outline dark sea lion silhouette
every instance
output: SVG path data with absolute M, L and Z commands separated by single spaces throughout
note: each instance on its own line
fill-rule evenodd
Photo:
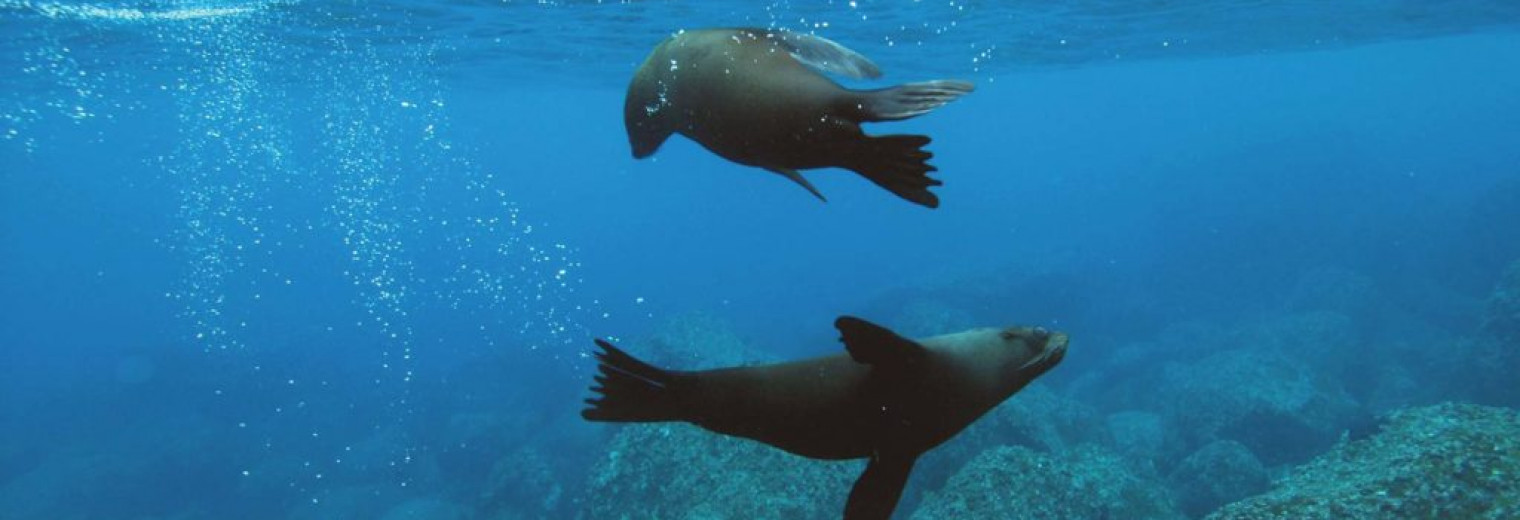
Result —
M 1062 360 L 1069 340 L 1065 334 L 1027 327 L 977 329 L 913 341 L 862 319 L 844 316 L 834 322 L 848 353 L 778 364 L 686 372 L 659 369 L 638 360 L 603 340 L 597 339 L 599 368 L 592 391 L 601 395 L 588 400 L 581 416 L 590 421 L 625 422 L 687 421 L 717 433 L 753 439 L 805 457 L 830 460 L 868 458 L 868 465 L 850 493 L 843 517 L 848 520 L 889 519 L 917 457 L 950 438 Z
M 663 41 L 649 55 L 632 78 L 625 101 L 625 123 L 634 158 L 650 157 L 672 133 L 682 134 L 732 162 L 763 168 L 787 177 L 823 200 L 822 194 L 797 171 L 831 166 L 852 170 L 906 200 L 932 208 L 938 206 L 938 198 L 927 189 L 943 183 L 927 175 L 937 169 L 926 162 L 933 155 L 921 149 L 931 141 L 924 135 L 867 136 L 859 123 L 901 120 L 924 114 L 973 90 L 971 83 L 949 80 L 928 81 L 875 90 L 849 90 L 826 78 L 819 70 L 854 78 L 879 78 L 880 70 L 864 56 L 824 38 L 776 29 L 737 28 L 684 31 Z

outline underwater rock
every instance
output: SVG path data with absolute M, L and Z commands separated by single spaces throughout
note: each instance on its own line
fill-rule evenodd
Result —
M 1168 437 L 1168 432 L 1163 418 L 1159 415 L 1151 412 L 1131 410 L 1110 414 L 1104 422 L 1108 435 L 1112 440 L 1112 445 L 1116 452 L 1134 467 L 1152 473 L 1156 471 L 1156 462 L 1168 458 L 1163 454 L 1175 450 L 1174 441 Z
M 1189 364 L 1176 364 L 1164 370 L 1160 381 L 1148 397 L 1177 428 L 1189 445 L 1200 445 L 1222 439 L 1233 439 L 1245 445 L 1268 465 L 1302 461 L 1332 445 L 1341 433 L 1347 418 L 1357 416 L 1358 407 L 1337 383 L 1321 376 L 1297 359 L 1278 352 L 1242 349 L 1220 352 Z
M 487 518 L 548 518 L 557 516 L 565 493 L 548 457 L 532 446 L 522 446 L 494 463 L 475 509 L 488 513 Z
M 926 453 L 916 465 L 909 489 L 904 495 L 902 510 L 908 510 L 924 489 L 938 489 L 968 462 L 988 449 L 1008 445 L 1016 445 L 1045 453 L 1061 453 L 1080 443 L 1108 443 L 1101 419 L 1094 409 L 1064 396 L 1044 384 L 1037 382 L 1031 384 L 939 447 Z
M 1157 519 L 1182 518 L 1170 502 L 1164 490 L 1155 483 L 1133 475 L 1120 458 L 1091 445 L 1083 445 L 1060 455 L 1043 454 L 1026 448 L 1011 446 L 997 447 L 980 454 L 950 479 L 942 490 L 927 495 L 912 516 L 912 520 L 951 520 L 978 518 L 1058 520 L 1064 519 L 1137 518 Z
M 825 462 L 799 457 L 754 441 L 714 435 L 688 423 L 622 424 L 607 449 L 605 457 L 595 465 L 586 488 L 584 508 L 577 517 L 588 520 L 621 519 L 838 519 L 843 510 L 848 491 L 864 466 L 864 461 Z
M 1242 442 L 1268 466 L 1301 462 L 1329 447 L 1352 420 L 1365 415 L 1337 368 L 1368 360 L 1356 353 L 1363 343 L 1348 317 L 1334 312 L 1314 312 L 1267 315 L 1230 328 L 1205 321 L 1182 322 L 1168 327 L 1156 340 L 1136 342 L 1117 349 L 1101 365 L 1071 382 L 1071 396 L 1104 410 L 1156 413 L 1164 430 L 1148 460 L 1130 447 L 1115 447 L 1140 469 L 1153 468 L 1165 475 L 1195 449 L 1220 439 Z M 1110 423 L 1110 430 L 1119 436 L 1123 423 Z
M 1433 396 L 1445 393 L 1443 389 L 1430 384 L 1423 384 L 1410 369 L 1400 364 L 1388 363 L 1378 366 L 1366 366 L 1364 377 L 1370 381 L 1364 397 L 1365 409 L 1372 415 L 1421 404 L 1434 404 L 1435 400 Z
M 1189 456 L 1172 472 L 1170 479 L 1177 492 L 1182 511 L 1190 517 L 1200 517 L 1228 503 L 1251 496 L 1266 490 L 1269 482 L 1267 471 L 1253 453 L 1246 447 L 1238 442 L 1223 440 L 1206 445 Z
M 1102 443 L 1107 441 L 1100 417 L 1093 408 L 1069 398 L 1051 389 L 1049 385 L 1035 382 L 979 420 L 950 442 L 982 445 L 976 453 L 993 446 L 1015 444 L 1050 453 L 1062 452 L 1079 443 Z
M 1333 450 L 1294 470 L 1265 494 L 1231 504 L 1207 517 L 1211 520 L 1442 518 L 1503 519 L 1520 517 L 1520 417 L 1515 410 L 1462 404 L 1444 404 L 1393 413 L 1381 433 L 1364 440 L 1339 443 Z
M 1348 366 L 1366 362 L 1360 351 L 1362 344 L 1360 336 L 1351 319 L 1344 314 L 1327 311 L 1315 311 L 1302 313 L 1268 316 L 1241 327 L 1234 332 L 1233 344 L 1239 348 L 1268 350 L 1287 355 L 1300 364 L 1308 365 L 1319 373 L 1334 373 Z

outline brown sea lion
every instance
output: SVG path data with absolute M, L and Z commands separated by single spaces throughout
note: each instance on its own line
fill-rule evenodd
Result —
M 889 519 L 917 457 L 950 438 L 1062 360 L 1069 340 L 1065 334 L 1027 327 L 977 329 L 913 341 L 862 319 L 846 316 L 835 320 L 847 353 L 778 364 L 687 372 L 659 369 L 638 360 L 603 340 L 597 339 L 599 368 L 592 391 L 601 395 L 588 400 L 581 416 L 590 421 L 625 422 L 687 421 L 717 433 L 753 439 L 805 457 L 830 460 L 868 458 L 868 465 L 850 493 L 843 517 L 848 520 Z
M 634 158 L 650 157 L 672 133 L 682 134 L 729 161 L 762 168 L 783 175 L 823 199 L 818 190 L 799 174 L 798 170 L 831 167 L 850 169 L 904 199 L 933 209 L 939 201 L 927 188 L 943 184 L 927 175 L 937 169 L 926 162 L 933 155 L 921 149 L 931 141 L 924 135 L 867 136 L 859 123 L 901 120 L 924 114 L 973 90 L 971 83 L 943 79 L 876 90 L 848 90 L 818 72 L 823 71 L 854 78 L 879 78 L 879 68 L 859 53 L 821 37 L 776 29 L 737 28 L 684 31 L 665 40 L 654 49 L 633 76 L 625 101 L 625 123 Z

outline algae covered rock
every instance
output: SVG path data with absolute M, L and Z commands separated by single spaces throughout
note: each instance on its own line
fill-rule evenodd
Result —
M 1163 412 L 1192 445 L 1196 446 L 1223 439 L 1235 440 L 1245 445 L 1268 465 L 1299 462 L 1332 445 L 1339 436 L 1348 417 L 1357 416 L 1358 406 L 1337 383 L 1317 373 L 1297 359 L 1279 352 L 1239 349 L 1217 353 L 1190 364 L 1176 364 L 1165 369 L 1153 398 L 1162 406 Z
M 1172 473 L 1171 480 L 1177 492 L 1182 510 L 1191 517 L 1200 517 L 1228 503 L 1251 496 L 1266 490 L 1268 485 L 1267 471 L 1253 453 L 1246 447 L 1238 442 L 1223 440 L 1206 445 L 1184 459 Z
M 1090 445 L 1085 445 L 1060 455 L 1051 455 L 1016 446 L 997 447 L 980 454 L 949 480 L 942 490 L 927 495 L 912 516 L 912 520 L 946 520 L 975 518 L 1059 520 L 1063 519 L 1138 518 L 1160 519 L 1181 518 L 1161 488 L 1132 474 L 1120 458 Z
M 1061 453 L 1081 443 L 1103 443 L 1107 441 L 1106 432 L 1096 411 L 1039 382 L 1035 382 L 1019 392 L 943 444 L 921 457 L 916 465 L 908 489 L 903 496 L 903 506 L 915 503 L 921 490 L 938 488 L 969 461 L 988 449 L 1008 445 L 1017 445 L 1046 453 Z
M 522 446 L 494 463 L 479 495 L 476 509 L 492 513 L 492 518 L 540 518 L 557 516 L 565 493 L 552 464 L 553 460 L 533 446 Z
M 957 449 L 958 445 L 976 446 L 974 452 L 964 458 L 968 460 L 985 449 L 1002 445 L 1020 445 L 1044 452 L 1061 452 L 1078 443 L 1104 443 L 1108 441 L 1100 416 L 1092 407 L 1071 399 L 1043 383 L 1034 382 L 979 419 L 937 450 L 941 451 Z
M 1108 435 L 1112 440 L 1113 448 L 1132 465 L 1150 471 L 1154 471 L 1156 461 L 1163 458 L 1163 453 L 1170 448 L 1168 440 L 1167 430 L 1163 418 L 1157 414 L 1138 410 L 1129 410 L 1110 414 L 1104 421 Z
M 595 465 L 586 490 L 585 506 L 580 517 L 586 519 L 838 519 L 849 491 L 863 467 L 863 461 L 829 462 L 802 458 L 756 442 L 717 435 L 685 423 L 624 425 L 613 439 L 605 457 Z
M 1226 506 L 1207 518 L 1214 520 L 1259 519 L 1349 519 L 1426 518 L 1505 519 L 1520 517 L 1520 417 L 1515 410 L 1471 405 L 1445 404 L 1393 413 L 1382 432 L 1365 440 L 1342 443 L 1326 454 L 1292 471 L 1289 476 L 1275 484 L 1270 492 Z

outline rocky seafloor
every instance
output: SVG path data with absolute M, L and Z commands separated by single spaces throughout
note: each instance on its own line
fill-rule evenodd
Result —
M 1365 326 L 1370 317 L 1387 315 L 1373 284 L 1353 273 L 1331 270 L 1315 273 L 1282 310 L 1228 322 L 1178 323 L 1156 338 L 1119 346 L 1081 374 L 1059 383 L 1036 383 L 921 460 L 896 517 L 918 520 L 969 518 L 1048 519 L 1134 518 L 1284 519 L 1297 518 L 1520 518 L 1520 418 L 1513 407 L 1520 402 L 1520 297 L 1520 265 L 1511 266 L 1485 303 L 1481 327 L 1453 334 L 1414 324 Z M 836 518 L 860 464 L 803 460 L 748 441 L 726 439 L 685 424 L 610 426 L 606 457 L 594 465 L 579 506 L 583 518 Z M 902 321 L 923 334 L 962 328 L 974 318 L 950 305 L 917 303 L 904 307 Z M 693 329 L 713 331 L 730 357 L 756 351 L 708 317 L 669 325 L 687 340 L 704 341 Z
M 1517 261 L 1486 296 L 1456 307 L 1477 310 L 1467 330 L 1405 318 L 1365 276 L 1331 268 L 1308 275 L 1278 309 L 1230 318 L 1174 322 L 1150 336 L 1122 339 L 1075 336 L 1066 365 L 1027 388 L 942 446 L 920 458 L 895 518 L 922 520 L 974 518 L 1039 519 L 1148 518 L 1269 519 L 1520 518 L 1520 314 L 1520 266 Z M 320 499 L 273 505 L 262 517 L 499 520 L 536 518 L 621 519 L 837 519 L 862 461 L 827 462 L 800 458 L 758 443 L 715 435 L 688 424 L 587 424 L 569 412 L 527 416 L 481 408 L 437 417 L 427 430 L 433 449 L 415 452 L 409 471 L 417 485 L 399 490 L 389 475 L 349 479 L 320 493 Z M 655 364 L 691 369 L 766 362 L 777 358 L 718 316 L 693 313 L 668 320 L 655 332 L 623 346 Z M 37 469 L 0 484 L 0 510 L 49 517 L 48 501 L 66 501 L 58 481 L 81 465 L 107 464 L 143 474 L 168 472 L 176 459 L 194 459 L 208 439 L 192 425 L 154 461 L 119 461 L 103 455 Z M 882 306 L 882 321 L 917 336 L 952 331 L 998 319 L 961 300 L 914 295 Z M 381 430 L 353 448 L 352 459 L 381 461 L 380 451 L 405 444 L 408 432 Z M 280 486 L 297 477 L 248 481 L 235 492 L 244 495 L 289 496 Z M 297 461 L 267 460 L 252 471 L 267 474 Z M 193 511 L 133 518 L 196 518 Z M 30 461 L 29 453 L 5 451 L 3 460 Z

